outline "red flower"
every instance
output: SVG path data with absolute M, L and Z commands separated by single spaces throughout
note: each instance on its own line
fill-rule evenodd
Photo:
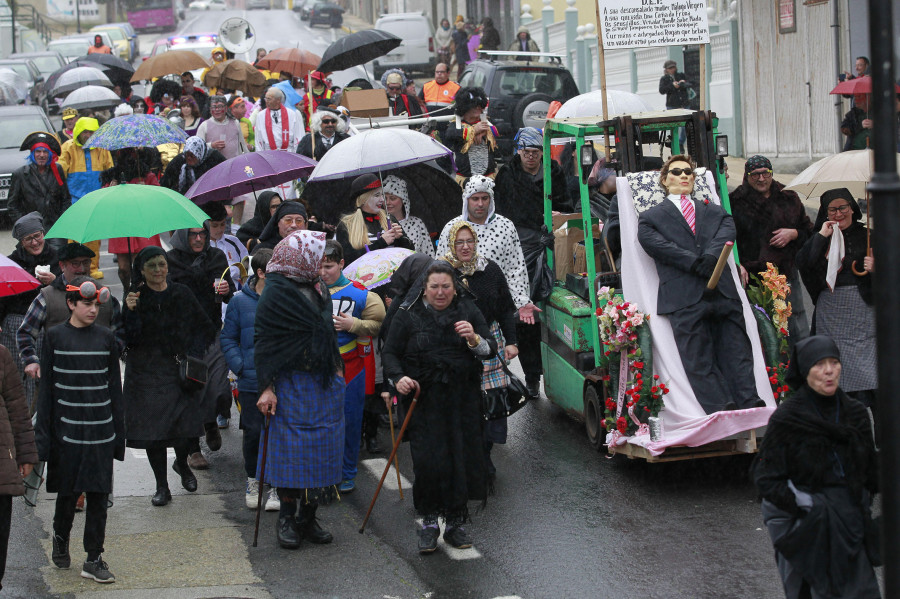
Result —
M 660 378 L 659 375 L 655 375 L 653 376 L 654 380 L 658 380 Z
M 610 375 L 603 375 L 605 376 L 601 377 L 603 381 L 610 381 L 611 379 Z
M 616 423 L 617 430 L 622 434 L 625 434 L 627 430 L 627 420 L 623 417 L 619 417 Z
M 780 330 L 779 330 L 782 335 L 787 336 L 789 335 L 788 330 L 787 332 L 784 328 L 780 328 Z
M 651 393 L 656 393 L 659 391 L 659 387 L 657 386 L 652 386 L 651 389 Z
M 776 385 L 778 383 L 778 379 L 777 376 L 771 376 L 769 379 L 769 380 L 772 385 Z
M 640 399 L 640 395 L 636 393 L 632 395 L 633 401 L 637 401 Z
M 773 395 L 775 399 L 778 399 L 780 394 L 778 392 L 774 392 Z
M 649 407 L 644 407 L 645 412 L 650 412 L 650 411 Z
M 633 364 L 634 368 L 639 369 L 643 369 L 644 367 L 644 363 L 641 361 L 635 361 Z

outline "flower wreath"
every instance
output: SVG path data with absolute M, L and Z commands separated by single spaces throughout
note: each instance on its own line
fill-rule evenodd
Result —
M 611 396 L 605 400 L 604 421 L 608 436 L 608 444 L 611 448 L 619 437 L 649 434 L 647 422 L 650 417 L 656 417 L 664 406 L 663 397 L 669 390 L 665 383 L 659 382 L 659 375 L 654 375 L 648 384 L 643 372 L 652 372 L 652 341 L 650 329 L 646 324 L 649 317 L 641 312 L 634 303 L 618 302 L 611 287 L 601 287 L 598 293 L 598 307 L 597 312 L 601 342 L 604 348 L 604 355 L 610 358 L 608 366 L 609 372 L 603 379 L 608 382 Z
M 792 313 L 791 303 L 787 299 L 791 292 L 786 275 L 779 274 L 778 268 L 767 261 L 767 270 L 759 272 L 759 276 L 749 275 L 755 283 L 747 287 L 746 294 L 753 308 L 753 312 L 762 344 L 770 382 L 775 400 L 780 403 L 788 396 L 789 388 L 785 381 L 789 363 L 789 331 L 788 320 Z

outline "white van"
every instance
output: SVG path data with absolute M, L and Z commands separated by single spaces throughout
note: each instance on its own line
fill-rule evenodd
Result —
M 430 20 L 424 13 L 396 13 L 383 15 L 375 22 L 375 28 L 382 30 L 397 36 L 403 41 L 399 46 L 386 55 L 373 60 L 373 69 L 375 78 L 379 79 L 384 72 L 391 68 L 400 68 L 410 77 L 413 71 L 418 71 L 427 76 L 432 76 L 434 67 L 437 61 L 435 51 L 433 37 L 434 31 Z

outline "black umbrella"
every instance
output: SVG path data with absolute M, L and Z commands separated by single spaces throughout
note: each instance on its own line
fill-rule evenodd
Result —
M 81 66 L 94 66 L 99 64 L 102 69 L 113 83 L 121 85 L 128 84 L 132 75 L 135 71 L 134 67 L 126 61 L 116 56 L 109 54 L 91 54 L 77 58 L 74 62 L 81 63 Z
M 324 73 L 339 71 L 363 64 L 378 57 L 383 56 L 400 45 L 403 41 L 396 36 L 384 31 L 376 29 L 368 29 L 351 34 L 339 39 L 330 45 L 323 54 L 318 70 Z
M 380 173 L 385 178 L 392 174 L 406 180 L 410 203 L 410 215 L 420 217 L 431 235 L 435 236 L 440 233 L 446 222 L 462 214 L 462 190 L 453 177 L 435 165 L 433 161 L 403 167 Z M 356 209 L 354 202 L 350 198 L 350 188 L 353 178 L 308 182 L 303 192 L 303 198 L 308 202 L 310 209 L 322 222 L 336 225 L 342 216 Z

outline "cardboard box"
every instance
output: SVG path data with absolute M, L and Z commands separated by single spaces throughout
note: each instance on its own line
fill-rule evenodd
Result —
M 381 89 L 376 89 L 366 90 L 361 89 L 357 90 L 345 90 L 342 94 L 340 105 L 346 107 L 350 112 L 352 117 L 384 117 L 389 115 L 389 106 L 387 96 L 385 90 Z
M 567 273 L 576 272 L 574 264 L 575 248 L 578 243 L 584 241 L 583 229 L 572 225 L 580 225 L 582 216 L 581 212 L 577 213 L 553 215 L 552 222 L 554 237 L 554 267 L 556 280 L 565 282 Z M 568 221 L 569 227 L 562 228 Z

